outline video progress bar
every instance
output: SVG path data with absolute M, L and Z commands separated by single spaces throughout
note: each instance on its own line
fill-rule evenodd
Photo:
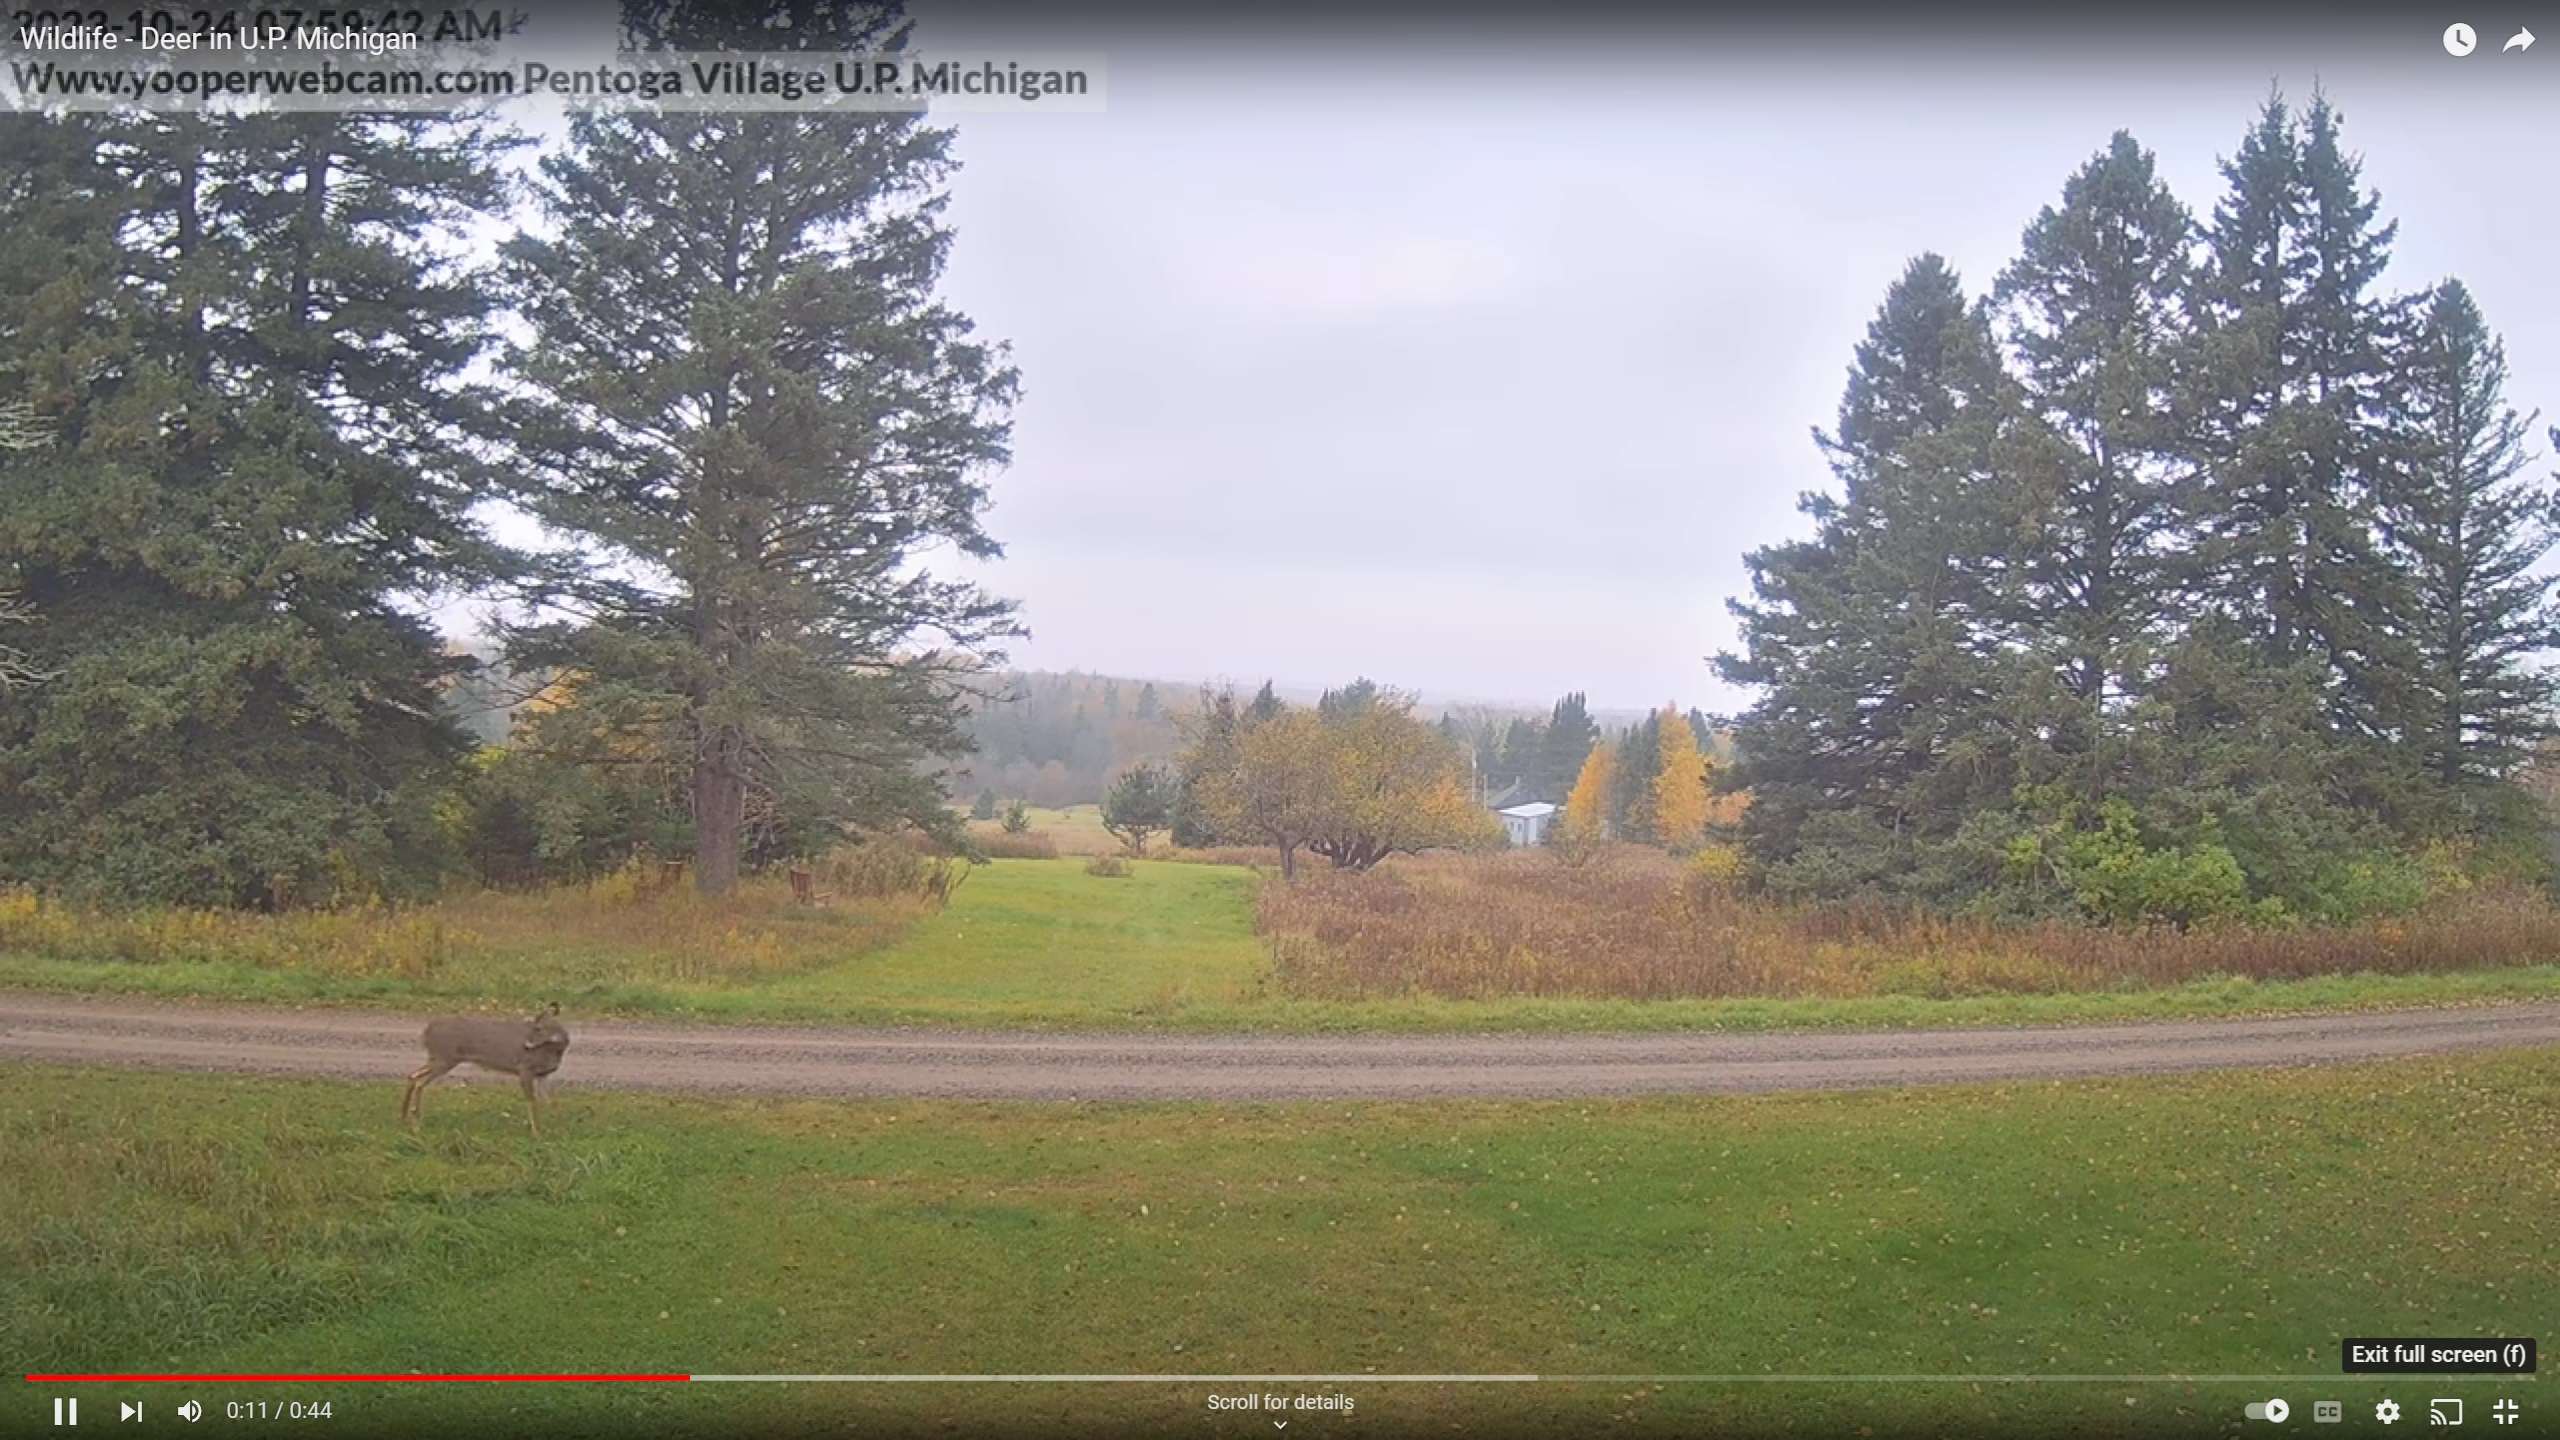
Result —
M 715 1374 L 657 1373 L 350 1373 L 335 1372 L 183 1373 L 25 1373 L 27 1383 L 300 1383 L 448 1384 L 453 1383 L 810 1383 L 936 1385 L 1009 1384 L 1367 1384 L 1791 1384 L 2335 1384 L 2361 1381 L 2532 1384 L 2537 1375 L 2454 1373 L 2349 1376 L 2326 1372 L 2303 1374 L 2137 1374 L 1945 1373 L 1911 1374 L 1769 1373 L 1120 1373 Z
M 2357 1377 L 2328 1372 L 2304 1374 L 2042 1374 L 2018 1373 L 1909 1374 L 1768 1373 L 1687 1374 L 1479 1373 L 1457 1374 L 1383 1374 L 1364 1373 L 1260 1374 L 695 1374 L 689 1378 L 698 1383 L 1034 1384 L 1639 1384 L 1974 1384 L 1978 1383 L 2131 1384 L 2333 1384 L 2362 1378 L 2399 1382 L 2530 1383 L 2535 1377 L 2451 1373 Z

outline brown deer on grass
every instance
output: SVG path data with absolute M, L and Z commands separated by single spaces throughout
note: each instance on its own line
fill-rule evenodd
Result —
M 429 1062 L 410 1074 L 401 1106 L 401 1118 L 414 1130 L 421 1110 L 423 1089 L 463 1063 L 516 1076 L 525 1097 L 533 1136 L 540 1137 L 538 1083 L 557 1071 L 570 1037 L 558 1018 L 560 1006 L 555 1001 L 528 1020 L 505 1020 L 476 1017 L 445 1017 L 429 1022 L 422 1035 Z

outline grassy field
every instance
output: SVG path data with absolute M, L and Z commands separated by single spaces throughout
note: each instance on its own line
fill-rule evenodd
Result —
M 564 1092 L 550 1141 L 527 1141 L 498 1086 L 446 1093 L 417 1139 L 395 1128 L 388 1088 L 0 1066 L 0 1347 L 32 1369 L 803 1372 L 1794 1374 L 2333 1375 L 2341 1334 L 2544 1334 L 2560 1328 L 2548 1273 L 2560 1226 L 2560 1054 L 2549 1051 L 2289 1072 L 1819 1096 L 1540 1104 L 1137 1106 L 685 1101 Z M 2320 1382 L 1826 1385 L 1615 1381 L 1518 1387 L 1330 1385 L 1353 1394 L 1359 1433 L 1588 1433 L 1603 1416 L 1630 1433 L 2130 1435 L 2178 1416 L 2201 1430 L 2236 1430 L 2243 1399 L 2471 1394 L 2485 1408 L 2490 1388 Z M 696 1433 L 1070 1433 L 1106 1418 L 1129 1433 L 1243 1433 L 1204 1404 L 1210 1384 L 1065 1386 L 301 1387 L 358 1432 L 603 1434 L 638 1421 Z M 283 1390 L 195 1386 L 205 1404 Z
M 1061 808 L 1025 807 L 1031 833 L 1048 837 L 1061 855 L 1084 856 L 1119 853 L 1125 847 L 1103 827 L 1100 806 L 1095 803 Z M 972 828 L 982 831 L 994 831 L 1001 828 L 981 821 Z M 1157 843 L 1164 844 L 1164 836 L 1158 835 Z
M 334 960 L 349 945 L 190 946 L 184 933 L 134 961 L 6 944 L 11 933 L 0 913 L 0 985 L 160 996 L 311 1003 L 484 1004 L 513 1009 L 534 998 L 559 998 L 572 1012 L 699 1016 L 704 1018 L 969 1023 L 1132 1021 L 1194 1005 L 1233 1006 L 1250 998 L 1264 963 L 1249 920 L 1257 877 L 1238 867 L 1141 863 L 1125 879 L 1089 876 L 1082 859 L 999 862 L 976 871 L 941 913 L 872 900 L 805 908 L 759 892 L 724 910 L 683 894 L 647 901 L 544 897 L 560 914 L 551 946 L 496 944 L 481 934 L 448 943 L 435 965 L 348 965 Z M 613 959 L 652 944 L 677 944 L 712 959 L 687 969 Z M 516 897 L 473 897 L 471 905 L 520 903 Z
M 1424 992 L 1318 999 L 1294 992 L 1254 930 L 1258 875 L 1241 867 L 1141 861 L 1127 879 L 1090 876 L 1082 859 L 999 861 L 974 873 L 945 912 L 873 900 L 800 908 L 768 884 L 726 910 L 682 894 L 643 902 L 613 890 L 466 897 L 422 916 L 142 917 L 131 937 L 66 920 L 28 923 L 22 910 L 0 909 L 0 987 L 263 1002 L 509 1009 L 556 997 L 574 1014 L 690 1017 L 710 1020 L 1213 1030 L 1719 1030 L 2051 1023 L 2174 1018 L 2560 996 L 2560 965 L 2262 980 L 2224 975 L 2176 984 L 2022 993 L 1916 985 L 1892 992 L 1837 996 L 1601 999 L 1528 993 L 1461 999 Z

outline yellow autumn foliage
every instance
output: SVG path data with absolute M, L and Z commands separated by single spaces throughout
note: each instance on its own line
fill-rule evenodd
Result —
M 1610 798 L 1616 782 L 1617 752 L 1615 745 L 1604 741 L 1594 747 L 1583 763 L 1567 799 L 1561 823 L 1567 839 L 1575 841 L 1596 841 L 1608 838 Z
M 1653 784 L 1653 818 L 1656 835 L 1663 844 L 1676 851 L 1694 850 L 1703 840 L 1710 815 L 1709 764 L 1686 717 L 1673 706 L 1666 706 L 1659 719 L 1659 765 Z

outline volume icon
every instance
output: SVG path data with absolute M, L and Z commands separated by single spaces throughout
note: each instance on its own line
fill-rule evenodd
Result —
M 178 1408 L 177 1413 L 184 1419 L 190 1422 L 195 1422 L 201 1418 L 203 1411 L 199 1403 L 191 1399 Z

